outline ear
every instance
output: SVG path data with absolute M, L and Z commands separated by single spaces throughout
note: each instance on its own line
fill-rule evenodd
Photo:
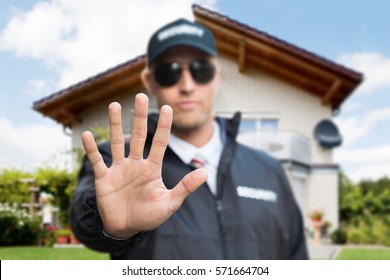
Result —
M 140 75 L 141 79 L 142 82 L 145 88 L 147 89 L 148 93 L 153 93 L 152 88 L 153 81 L 151 80 L 153 79 L 150 71 L 146 66 L 142 71 Z

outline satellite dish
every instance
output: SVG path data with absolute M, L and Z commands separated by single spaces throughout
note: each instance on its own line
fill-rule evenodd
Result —
M 314 136 L 321 147 L 326 148 L 334 148 L 340 146 L 342 142 L 342 138 L 337 127 L 331 120 L 325 119 L 319 122 L 315 127 L 314 132 Z

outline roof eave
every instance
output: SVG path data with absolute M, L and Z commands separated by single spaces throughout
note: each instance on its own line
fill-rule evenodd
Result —
M 122 95 L 124 90 L 134 87 L 142 87 L 139 73 L 144 68 L 145 62 L 145 56 L 141 56 L 121 64 L 64 89 L 33 103 L 33 109 L 47 116 L 68 127 L 71 127 L 72 123 L 81 121 L 79 115 L 95 107 L 101 102 L 114 99 Z
M 333 62 L 308 51 L 288 43 L 266 33 L 253 28 L 213 11 L 204 8 L 198 5 L 193 5 L 195 19 L 209 27 L 217 38 L 218 48 L 221 53 L 228 55 L 237 61 L 240 73 L 244 71 L 246 65 L 258 67 L 275 75 L 284 80 L 304 89 L 309 92 L 320 97 L 323 105 L 329 106 L 333 109 L 339 108 L 342 103 L 356 88 L 363 81 L 363 74 Z

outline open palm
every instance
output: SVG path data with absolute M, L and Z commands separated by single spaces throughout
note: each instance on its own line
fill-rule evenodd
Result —
M 163 183 L 161 175 L 163 157 L 168 143 L 173 113 L 171 107 L 166 105 L 161 108 L 157 127 L 148 158 L 144 159 L 143 155 L 147 132 L 148 98 L 145 94 L 138 94 L 135 98 L 134 123 L 130 140 L 130 152 L 128 157 L 124 157 L 124 140 L 122 128 L 121 106 L 115 102 L 110 104 L 109 109 L 110 135 L 110 146 L 112 154 L 112 164 L 109 169 L 105 164 L 91 132 L 87 131 L 82 134 L 83 145 L 94 172 L 97 204 L 100 215 L 102 219 L 105 232 L 117 238 L 128 238 L 142 231 L 151 230 L 159 226 L 169 218 L 181 205 L 186 197 L 206 181 L 208 173 L 202 169 L 198 169 L 188 174 L 171 190 L 167 189 Z

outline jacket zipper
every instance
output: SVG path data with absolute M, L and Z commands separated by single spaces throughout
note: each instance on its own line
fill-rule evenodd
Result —
M 216 198 L 215 201 L 215 207 L 217 216 L 219 232 L 220 236 L 221 246 L 222 251 L 223 259 L 228 259 L 228 252 L 226 242 L 226 234 L 223 227 L 222 222 L 221 214 L 223 209 L 223 205 L 221 200 Z

